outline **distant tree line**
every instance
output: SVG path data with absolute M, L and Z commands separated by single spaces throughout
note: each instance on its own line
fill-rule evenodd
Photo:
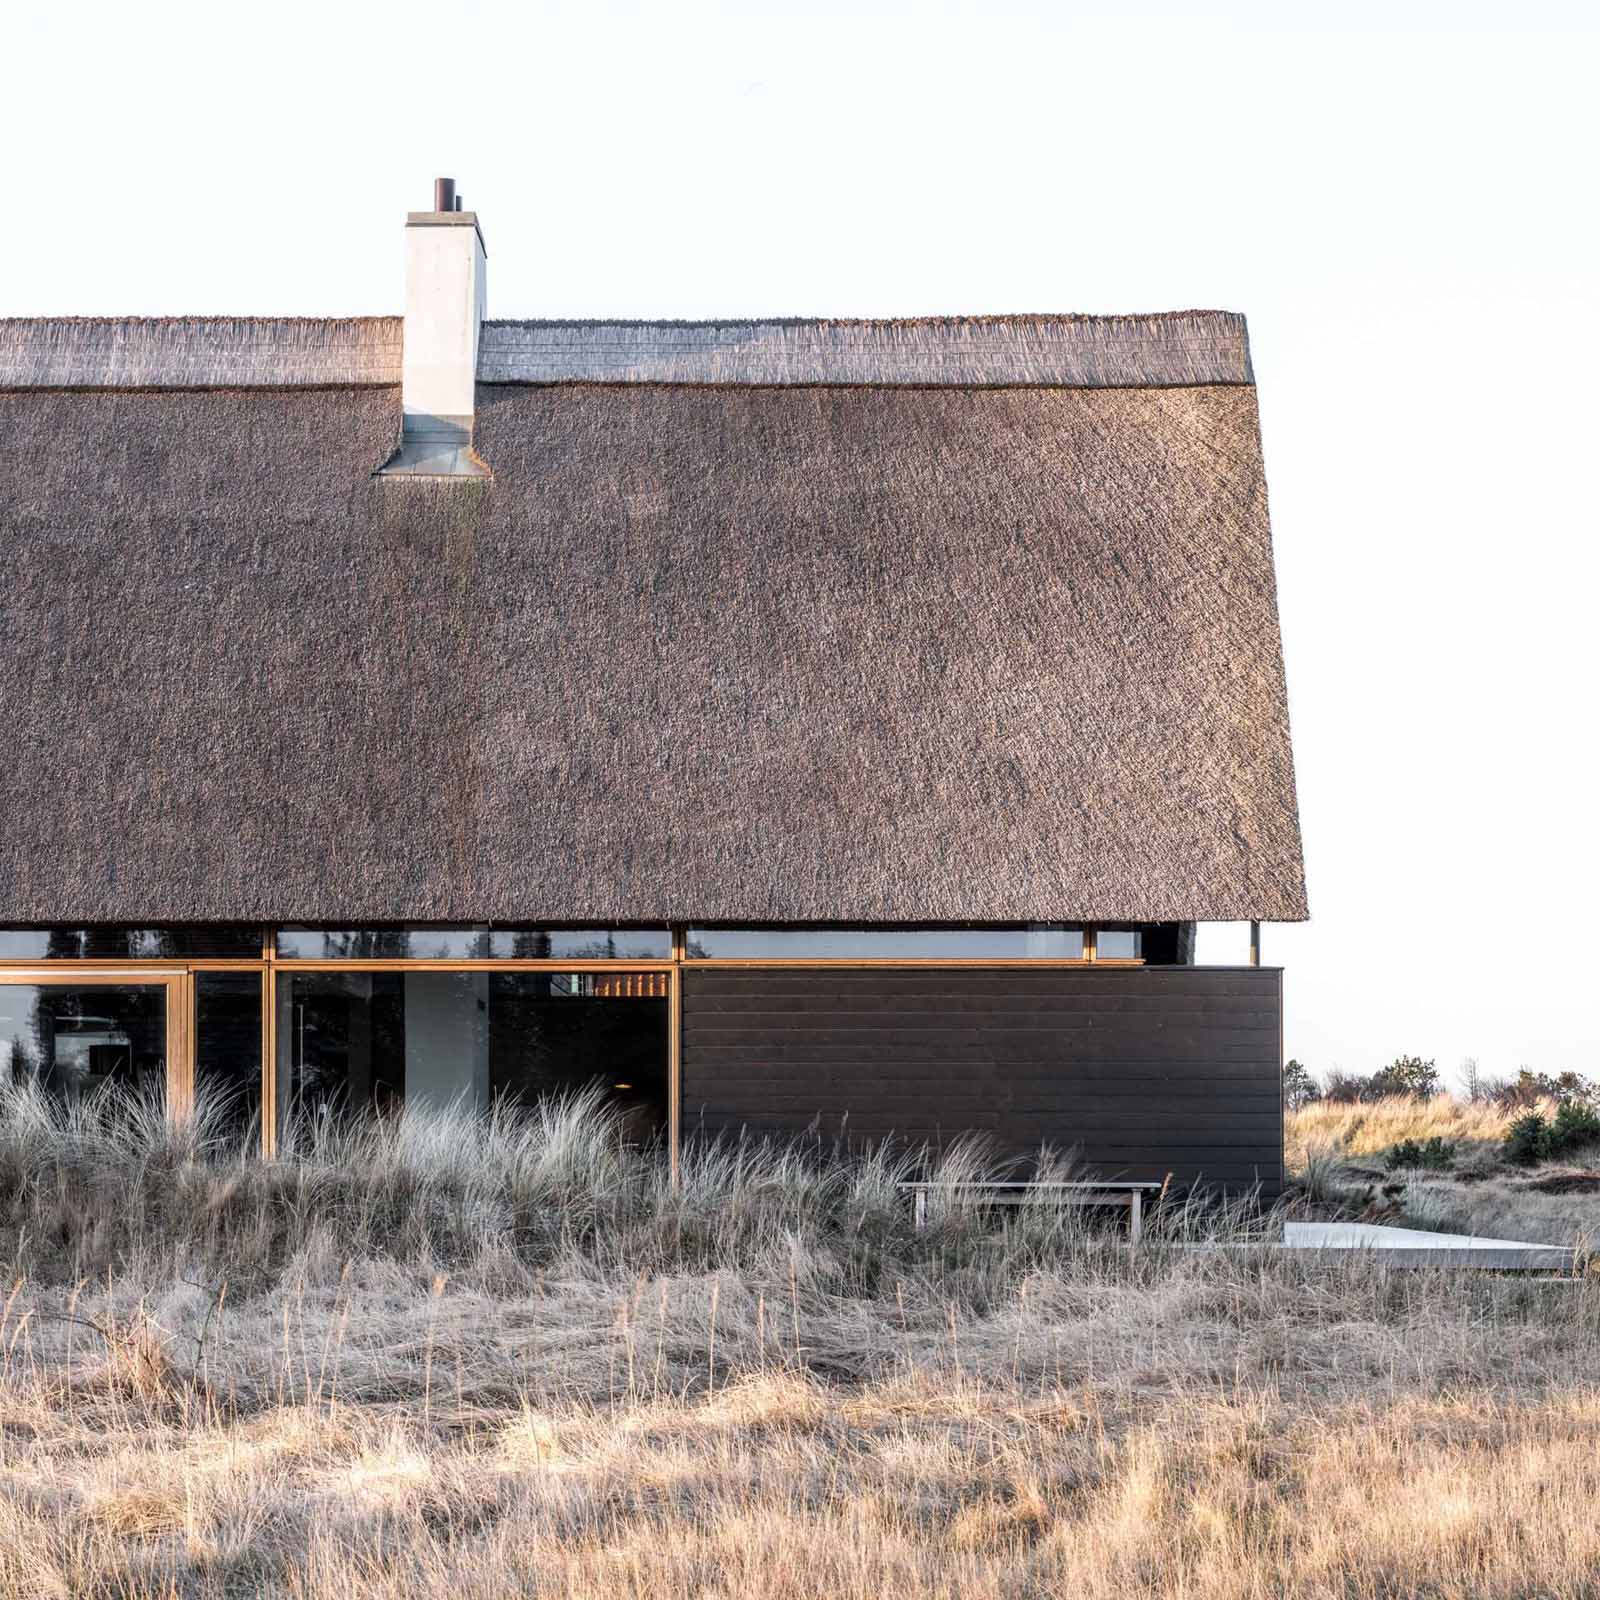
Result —
M 1284 1105 L 1292 1112 L 1315 1102 L 1354 1104 L 1394 1097 L 1426 1099 L 1442 1092 L 1436 1062 L 1416 1056 L 1401 1056 L 1369 1075 L 1334 1069 L 1319 1081 L 1304 1064 L 1291 1058 L 1283 1067 Z M 1600 1110 L 1600 1084 L 1572 1070 L 1553 1075 L 1522 1067 L 1514 1077 L 1500 1078 L 1480 1073 L 1474 1060 L 1466 1062 L 1463 1071 L 1466 1100 L 1507 1110 L 1526 1110 L 1546 1102 Z

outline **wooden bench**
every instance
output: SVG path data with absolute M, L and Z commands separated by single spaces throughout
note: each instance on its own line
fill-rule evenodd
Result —
M 900 1188 L 912 1196 L 914 1224 L 919 1231 L 927 1227 L 929 1194 L 936 1192 L 945 1193 L 961 1192 L 977 1195 L 983 1203 L 1018 1206 L 1051 1198 L 1064 1198 L 1071 1204 L 1120 1206 L 1127 1210 L 1130 1244 L 1140 1241 L 1145 1197 L 1165 1190 L 1165 1182 L 1146 1181 L 1132 1182 L 1084 1181 L 1078 1182 L 986 1182 L 942 1183 L 934 1181 L 901 1183 Z

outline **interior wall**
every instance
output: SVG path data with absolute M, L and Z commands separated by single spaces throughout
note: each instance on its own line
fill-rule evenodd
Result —
M 404 976 L 405 1098 L 412 1104 L 441 1110 L 460 1104 L 483 1111 L 490 1102 L 488 997 L 489 973 L 439 973 L 407 971 Z

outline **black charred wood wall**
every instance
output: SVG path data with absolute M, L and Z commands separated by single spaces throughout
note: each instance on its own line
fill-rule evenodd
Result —
M 1006 1149 L 1024 1154 L 1045 1145 L 1079 1149 L 1083 1162 L 1103 1178 L 1203 1180 L 1237 1188 L 1258 1182 L 1272 1196 L 1282 1186 L 1281 971 L 1268 968 L 1072 968 L 1068 969 L 791 968 L 691 969 L 684 973 L 682 1059 L 684 1131 L 801 1132 L 816 1123 L 855 1142 L 882 1139 L 940 1142 L 966 1130 L 986 1130 Z

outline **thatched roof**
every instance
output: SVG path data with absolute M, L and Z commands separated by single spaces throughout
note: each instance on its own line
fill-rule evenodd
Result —
M 398 391 L 382 388 L 0 393 L 0 540 L 0 715 L 8 733 L 0 808 L 0 920 L 816 920 L 1299 919 L 1305 905 L 1255 394 L 1237 380 L 1178 387 L 483 385 L 474 440 L 494 479 L 460 484 L 373 480 L 399 436 Z

